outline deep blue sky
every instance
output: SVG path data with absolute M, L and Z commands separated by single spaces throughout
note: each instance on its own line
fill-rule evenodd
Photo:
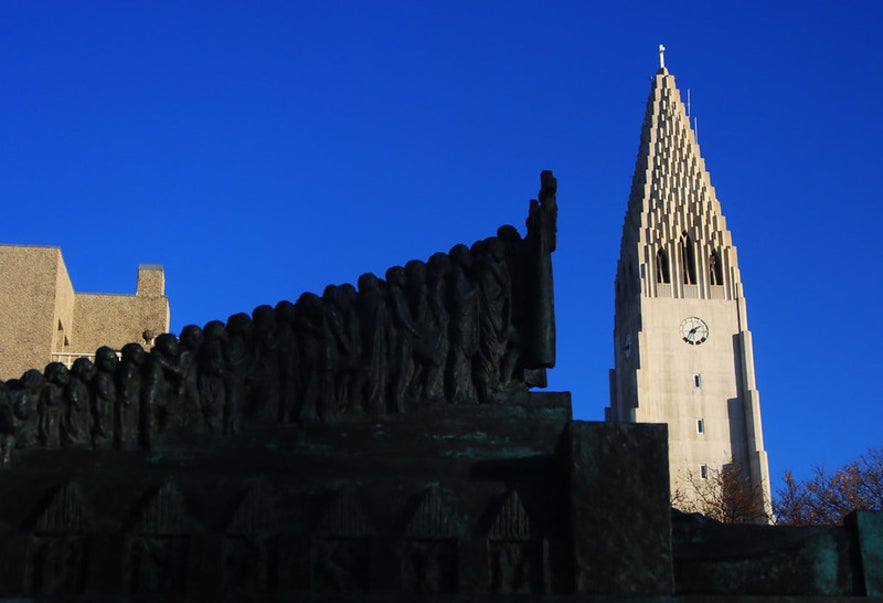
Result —
M 121 2 L 0 2 L 0 242 L 60 246 L 77 291 L 132 293 L 138 263 L 164 264 L 174 330 L 290 298 L 391 266 L 492 235 L 502 223 L 522 227 L 542 169 L 553 169 L 559 180 L 559 248 L 555 258 L 559 366 L 550 373 L 551 389 L 572 391 L 576 417 L 601 421 L 608 398 L 607 370 L 612 364 L 613 284 L 621 230 L 650 79 L 658 67 L 657 44 L 667 45 L 666 62 L 684 95 L 689 87 L 701 148 L 740 255 L 774 489 L 788 466 L 804 476 L 814 464 L 834 468 L 883 443 L 881 237 L 883 152 L 883 1 L 836 2 L 273 2 Z

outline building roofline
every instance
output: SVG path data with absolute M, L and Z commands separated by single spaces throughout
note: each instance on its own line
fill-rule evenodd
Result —
M 51 245 L 25 244 L 4 243 L 0 243 L 0 247 L 15 248 L 29 248 L 48 249 L 52 249 L 57 250 L 61 252 L 61 246 Z

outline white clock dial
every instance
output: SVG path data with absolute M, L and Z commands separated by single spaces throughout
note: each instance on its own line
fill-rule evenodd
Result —
M 707 340 L 709 333 L 707 324 L 701 319 L 697 317 L 689 317 L 682 322 L 680 328 L 680 333 L 684 341 L 691 345 L 697 345 L 701 344 Z

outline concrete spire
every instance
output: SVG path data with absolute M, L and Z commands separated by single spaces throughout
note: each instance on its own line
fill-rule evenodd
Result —
M 675 81 L 664 65 L 664 45 L 659 45 L 660 69 L 652 80 L 623 230 L 616 282 L 616 314 L 614 322 L 615 366 L 611 374 L 611 404 L 607 414 L 608 420 L 668 423 L 672 491 L 691 492 L 690 476 L 706 479 L 706 474 L 736 465 L 762 486 L 762 507 L 769 510 L 769 476 L 763 443 L 758 390 L 755 382 L 753 353 L 737 253 Z M 694 337 L 701 327 L 702 337 Z
M 710 257 L 715 250 L 723 262 L 720 272 L 725 281 L 716 285 L 725 285 L 725 298 L 734 299 L 741 295 L 741 285 L 731 236 L 713 186 L 674 77 L 666 70 L 660 70 L 653 80 L 646 110 L 628 207 L 629 216 L 624 226 L 622 252 L 630 255 L 649 246 L 664 249 L 671 259 L 676 257 L 678 240 L 685 232 L 697 246 L 697 257 Z M 703 274 L 695 279 L 700 288 L 699 297 L 710 297 L 712 276 Z M 652 261 L 648 267 L 654 278 L 646 280 L 643 294 L 656 296 L 656 264 Z M 678 281 L 672 279 L 673 297 L 680 297 L 684 292 Z

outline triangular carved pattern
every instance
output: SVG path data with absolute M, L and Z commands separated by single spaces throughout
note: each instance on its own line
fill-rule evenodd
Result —
M 358 501 L 349 489 L 336 492 L 333 498 L 317 528 L 316 535 L 325 537 L 342 538 L 359 538 L 369 535 L 368 523 Z
M 145 534 L 174 535 L 187 533 L 188 523 L 185 510 L 184 497 L 176 487 L 170 482 L 166 482 L 150 496 L 136 524 L 136 532 Z
M 489 540 L 504 541 L 531 541 L 531 527 L 528 513 L 515 490 L 511 490 L 508 494 L 495 519 L 488 534 Z
M 268 534 L 276 528 L 277 518 L 266 496 L 266 492 L 262 487 L 249 490 L 236 509 L 227 528 L 228 534 L 249 535 Z
M 447 539 L 456 538 L 457 533 L 455 524 L 437 487 L 433 487 L 424 492 L 405 530 L 405 536 L 416 539 Z
M 36 521 L 35 531 L 42 533 L 67 533 L 83 531 L 88 528 L 88 513 L 83 503 L 79 488 L 75 482 L 69 482 L 56 491 L 54 495 Z

